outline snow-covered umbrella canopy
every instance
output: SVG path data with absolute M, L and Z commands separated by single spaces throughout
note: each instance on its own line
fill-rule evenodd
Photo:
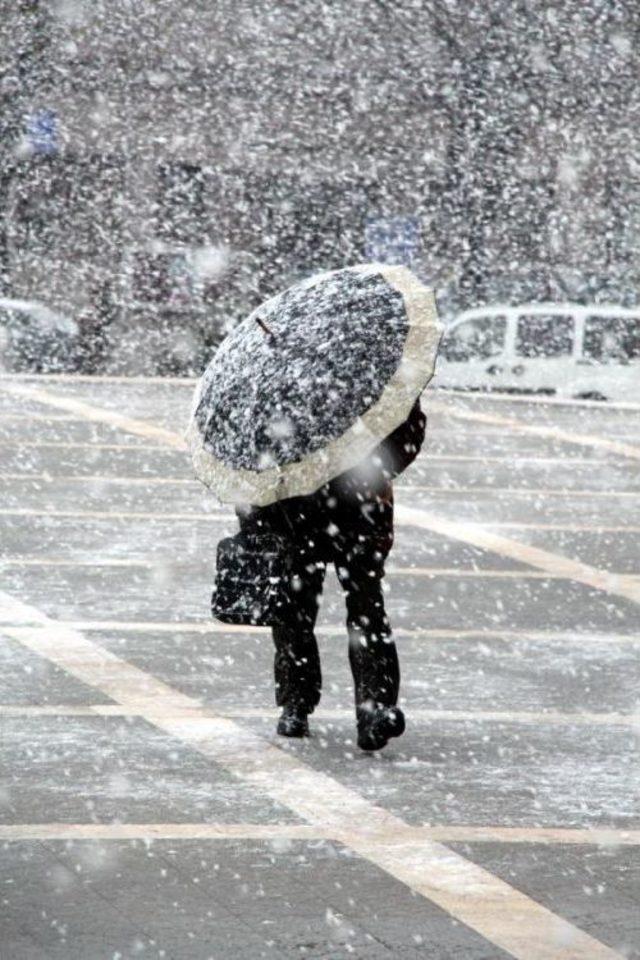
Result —
M 197 387 L 189 436 L 196 475 L 224 502 L 263 505 L 285 498 L 312 493 L 335 476 L 357 465 L 408 416 L 415 401 L 432 376 L 441 332 L 433 294 L 405 267 L 365 264 L 315 276 L 266 301 L 228 335 L 217 351 Z

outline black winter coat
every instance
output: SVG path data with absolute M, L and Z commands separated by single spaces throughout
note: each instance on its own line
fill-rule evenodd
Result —
M 386 556 L 393 542 L 393 493 L 391 481 L 408 467 L 418 455 L 425 437 L 426 419 L 417 400 L 409 417 L 378 446 L 362 463 L 340 475 L 311 495 L 291 498 L 263 507 L 237 508 L 241 529 L 247 533 L 274 532 L 294 542 L 304 555 L 328 561 L 335 559 L 336 553 L 350 554 L 355 550 L 377 551 Z

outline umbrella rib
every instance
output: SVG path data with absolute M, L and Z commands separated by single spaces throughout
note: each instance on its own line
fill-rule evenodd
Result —
M 255 318 L 256 323 L 260 326 L 267 335 L 272 338 L 276 340 L 275 335 L 268 325 L 259 317 Z

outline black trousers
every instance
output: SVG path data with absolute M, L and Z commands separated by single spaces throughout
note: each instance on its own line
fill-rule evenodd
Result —
M 385 556 L 378 550 L 367 549 L 366 542 L 343 553 L 337 553 L 333 559 L 338 577 L 346 598 L 350 664 L 354 680 L 356 705 L 371 703 L 391 706 L 397 704 L 400 676 L 397 652 L 385 612 L 382 588 Z M 307 554 L 296 567 L 293 584 L 296 600 L 295 610 L 289 623 L 274 627 L 276 703 L 281 706 L 293 705 L 310 713 L 319 702 L 322 684 L 320 658 L 314 630 L 326 569 L 326 560 L 312 560 Z
M 327 565 L 333 563 L 346 600 L 350 663 L 354 680 L 356 705 L 371 703 L 390 707 L 397 703 L 400 676 L 397 652 L 385 612 L 382 585 L 385 561 L 393 543 L 393 490 L 390 482 L 380 476 L 374 483 L 345 473 L 312 495 L 290 499 L 268 507 L 237 509 L 241 530 L 253 533 L 275 531 L 289 541 L 293 559 L 292 581 L 294 602 L 286 623 L 274 627 L 276 703 L 281 706 L 290 705 L 310 713 L 319 702 L 322 683 L 320 659 L 314 631 Z

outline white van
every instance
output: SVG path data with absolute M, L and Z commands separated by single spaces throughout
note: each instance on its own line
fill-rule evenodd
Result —
M 458 317 L 445 331 L 433 382 L 436 387 L 538 393 L 585 399 L 607 399 L 627 402 L 640 401 L 640 311 L 614 306 L 582 306 L 554 303 L 513 306 L 495 306 L 467 311 Z

